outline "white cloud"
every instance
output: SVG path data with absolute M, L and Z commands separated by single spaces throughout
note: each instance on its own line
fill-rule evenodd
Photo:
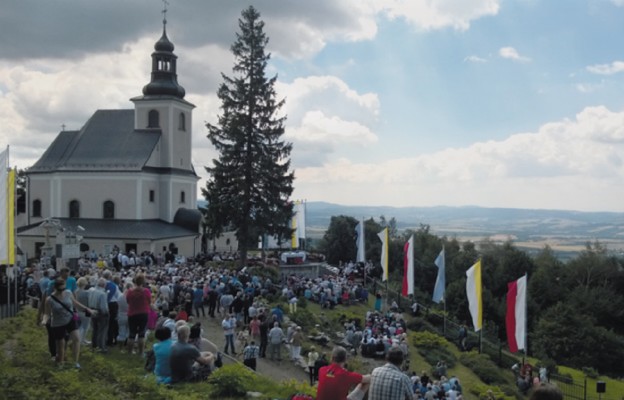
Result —
M 500 0 L 464 0 L 460 1 L 450 0 L 370 0 L 371 4 L 380 12 L 386 13 L 391 18 L 403 18 L 416 27 L 423 30 L 433 30 L 446 28 L 450 27 L 456 30 L 463 31 L 469 29 L 471 22 L 483 17 L 496 15 L 500 8 Z
M 480 63 L 484 63 L 488 61 L 487 60 L 478 56 L 474 55 L 469 55 L 471 56 L 467 56 L 464 60 L 464 62 Z
M 342 80 L 333 76 L 311 76 L 297 79 L 290 83 L 277 82 L 276 87 L 279 99 L 284 97 L 286 101 L 282 111 L 288 115 L 286 126 L 287 139 L 294 143 L 293 164 L 299 166 L 318 165 L 323 162 L 332 154 L 346 147 L 366 147 L 378 141 L 378 137 L 372 130 L 379 114 L 380 103 L 377 95 L 373 93 L 359 93 L 351 88 Z
M 621 183 L 624 175 L 624 112 L 613 112 L 601 106 L 584 108 L 574 119 L 545 124 L 537 132 L 514 134 L 505 140 L 480 142 L 464 148 L 449 148 L 436 153 L 391 160 L 374 164 L 352 161 L 344 158 L 332 161 L 319 168 L 302 168 L 297 170 L 297 196 L 315 200 L 314 192 L 322 187 L 323 200 L 346 203 L 365 204 L 421 205 L 456 205 L 477 204 L 486 206 L 600 210 L 622 210 L 621 197 L 624 193 Z M 340 191 L 340 197 L 332 195 L 332 188 Z M 609 196 L 591 194 L 608 192 Z
M 615 61 L 610 64 L 598 64 L 586 67 L 587 70 L 592 73 L 602 75 L 612 75 L 617 73 L 624 72 L 624 61 Z M 624 0 L 621 1 L 624 3 Z
M 519 62 L 528 62 L 532 60 L 529 57 L 521 56 L 515 48 L 511 47 L 504 47 L 500 49 L 499 50 L 499 56 L 503 58 L 508 59 Z
M 615 5 L 619 7 L 624 7 L 624 0 L 611 0 L 611 2 Z

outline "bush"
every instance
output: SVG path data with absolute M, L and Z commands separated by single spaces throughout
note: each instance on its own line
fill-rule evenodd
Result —
M 498 366 L 485 354 L 479 354 L 476 352 L 472 351 L 460 354 L 460 362 L 470 369 L 486 384 L 503 384 L 508 383 L 508 380 Z
M 450 344 L 446 339 L 439 335 L 429 332 L 426 331 L 422 332 L 414 332 L 413 337 L 412 343 L 418 348 L 431 348 L 446 347 Z
M 490 386 L 477 384 L 469 389 L 469 392 L 477 396 L 479 400 L 488 400 L 490 399 L 488 391 L 491 391 L 492 395 L 493 395 L 495 400 L 515 400 L 517 396 L 507 394 L 497 386 Z
M 413 332 L 409 335 L 412 337 L 412 342 L 416 347 L 418 353 L 424 357 L 428 364 L 434 366 L 441 360 L 445 362 L 448 368 L 453 368 L 457 360 L 450 348 L 450 344 L 446 339 L 439 335 L 425 331 L 422 332 Z
M 430 323 L 424 319 L 419 317 L 415 317 L 408 320 L 406 325 L 409 331 L 415 332 L 424 331 L 437 331 L 437 329 Z
M 211 386 L 209 391 L 211 396 L 215 396 L 216 398 L 229 397 L 245 397 L 248 390 L 252 388 L 252 383 L 254 379 L 253 373 L 243 366 L 239 364 L 229 364 L 213 372 L 208 379 L 208 382 Z
M 590 367 L 583 367 L 582 370 L 585 376 L 593 379 L 597 379 L 599 376 L 598 372 L 594 368 Z
M 301 326 L 304 332 L 308 333 L 314 331 L 315 325 L 321 323 L 317 316 L 311 311 L 307 308 L 298 308 L 297 313 L 289 314 L 289 318 L 298 325 Z

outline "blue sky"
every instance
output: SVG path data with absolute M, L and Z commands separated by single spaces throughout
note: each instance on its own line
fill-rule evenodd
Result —
M 259 0 L 250 2 L 261 12 L 273 56 L 267 73 L 278 74 L 277 93 L 287 101 L 283 111 L 288 115 L 286 138 L 294 143 L 292 161 L 296 176 L 294 198 L 358 205 L 431 206 L 435 205 L 565 209 L 601 211 L 624 211 L 624 72 L 624 0 L 321 0 L 315 1 Z M 52 4 L 28 0 L 5 4 L 0 21 L 0 146 L 11 145 L 11 163 L 23 168 L 33 164 L 58 133 L 62 124 L 78 130 L 96 109 L 133 108 L 128 99 L 138 94 L 149 78 L 150 54 L 161 30 L 161 2 L 145 0 L 99 2 L 60 0 Z M 204 167 L 216 156 L 206 137 L 204 121 L 215 122 L 220 107 L 216 94 L 221 72 L 231 74 L 232 59 L 230 51 L 241 10 L 250 3 L 241 1 L 170 0 L 168 32 L 177 49 L 179 81 L 187 90 L 187 99 L 197 105 L 193 119 L 194 164 L 205 185 Z

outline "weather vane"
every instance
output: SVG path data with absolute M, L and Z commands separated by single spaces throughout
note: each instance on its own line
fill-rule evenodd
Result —
M 166 19 L 167 7 L 169 4 L 170 3 L 166 0 L 162 0 L 163 4 L 163 11 L 162 9 L 163 17 L 163 24 L 166 25 Z

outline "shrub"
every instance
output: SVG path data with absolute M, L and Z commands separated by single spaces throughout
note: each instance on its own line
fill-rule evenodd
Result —
M 409 331 L 417 332 L 422 331 L 436 331 L 436 328 L 430 323 L 424 319 L 419 317 L 415 317 L 410 319 L 407 321 L 407 327 Z
M 449 343 L 446 339 L 441 336 L 434 333 L 423 331 L 425 332 L 417 332 L 413 334 L 413 344 L 418 348 L 432 348 L 445 347 L 449 345 Z
M 594 368 L 590 367 L 583 367 L 582 370 L 585 376 L 590 378 L 597 379 L 599 376 L 598 372 Z
M 314 326 L 320 322 L 318 318 L 310 309 L 306 308 L 299 308 L 295 314 L 289 314 L 289 318 L 298 325 L 302 327 L 303 331 L 307 333 L 311 332 L 316 327 Z
M 446 339 L 439 335 L 426 331 L 421 332 L 414 332 L 409 335 L 412 337 L 412 342 L 416 347 L 418 353 L 424 357 L 428 364 L 434 366 L 441 360 L 445 362 L 448 368 L 453 368 L 457 360 L 450 348 L 450 344 Z
M 479 354 L 476 352 L 472 351 L 460 354 L 460 362 L 470 369 L 486 384 L 502 384 L 509 382 L 499 367 L 485 354 Z
M 475 395 L 480 400 L 488 400 L 490 399 L 488 391 L 491 391 L 491 393 L 494 397 L 495 400 L 515 400 L 516 396 L 507 394 L 498 387 L 496 386 L 489 386 L 480 384 L 476 384 L 470 388 L 469 392 Z
M 245 367 L 239 364 L 228 364 L 213 372 L 208 379 L 210 386 L 209 393 L 217 398 L 228 397 L 245 397 L 248 390 L 252 388 L 252 383 L 255 377 L 252 372 Z

